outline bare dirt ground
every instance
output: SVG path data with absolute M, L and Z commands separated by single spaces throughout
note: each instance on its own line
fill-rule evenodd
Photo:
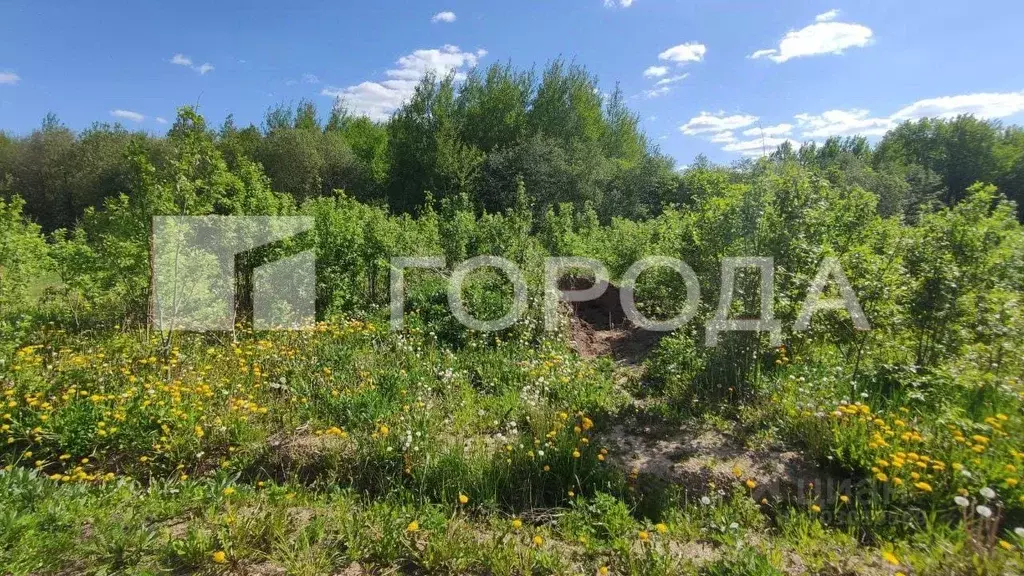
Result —
M 662 334 L 643 330 L 633 325 L 626 316 L 621 305 L 619 288 L 610 284 L 604 294 L 595 300 L 569 303 L 571 308 L 570 331 L 573 346 L 581 356 L 590 358 L 602 356 L 609 356 L 622 365 L 638 365 L 650 350 L 656 345 Z M 572 282 L 565 282 L 564 289 L 580 288 Z

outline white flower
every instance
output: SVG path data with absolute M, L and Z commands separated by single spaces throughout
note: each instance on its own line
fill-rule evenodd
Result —
M 701 503 L 706 506 L 711 504 L 711 501 L 709 497 L 706 496 L 702 496 L 700 500 Z
M 1018 527 L 1014 529 L 1014 533 L 1019 537 L 1024 538 L 1024 527 Z
M 970 503 L 969 500 L 961 496 L 957 496 L 953 499 L 957 505 L 963 508 L 968 507 Z
M 985 487 L 980 490 L 980 494 L 987 499 L 992 499 L 996 497 L 996 493 L 990 487 Z
M 992 516 L 992 511 L 989 507 L 982 505 L 977 505 L 975 511 L 981 516 L 987 519 Z

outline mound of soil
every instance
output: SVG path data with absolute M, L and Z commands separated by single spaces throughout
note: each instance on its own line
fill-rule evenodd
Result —
M 634 326 L 626 316 L 620 301 L 620 289 L 610 282 L 605 292 L 596 299 L 586 301 L 566 303 L 571 311 L 570 327 L 573 346 L 581 356 L 587 357 L 610 356 L 618 362 L 627 365 L 639 364 L 646 355 L 657 343 L 663 333 L 647 331 Z M 565 277 L 559 283 L 561 290 L 582 290 L 592 285 L 592 280 L 569 277 Z

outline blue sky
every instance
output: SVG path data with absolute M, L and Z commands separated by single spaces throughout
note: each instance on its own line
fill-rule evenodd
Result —
M 408 93 L 411 78 L 425 69 L 458 69 L 510 60 L 518 66 L 542 65 L 557 55 L 578 60 L 599 76 L 602 90 L 610 91 L 618 80 L 652 140 L 683 165 L 701 152 L 718 161 L 730 161 L 785 140 L 803 141 L 862 132 L 877 136 L 899 119 L 970 112 L 1009 123 L 1024 123 L 1024 69 L 1018 61 L 1024 52 L 1024 3 L 1010 0 L 790 1 L 601 0 L 493 2 L 468 1 L 280 2 L 217 2 L 0 2 L 0 130 L 26 134 L 51 110 L 72 128 L 81 129 L 96 121 L 119 121 L 127 127 L 163 132 L 179 105 L 194 103 L 216 125 L 231 111 L 239 123 L 259 122 L 269 105 L 309 98 L 328 110 L 333 95 L 344 94 L 352 107 L 383 116 Z

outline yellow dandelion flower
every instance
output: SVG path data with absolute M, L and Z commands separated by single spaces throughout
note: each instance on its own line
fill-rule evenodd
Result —
M 419 530 L 419 525 L 417 521 L 414 520 L 408 524 L 406 530 L 408 532 L 415 532 Z
M 218 564 L 224 564 L 227 560 L 225 551 L 214 551 L 211 556 L 213 561 Z
M 639 531 L 638 533 L 638 537 L 640 540 L 645 542 L 649 540 L 650 534 L 646 531 Z

